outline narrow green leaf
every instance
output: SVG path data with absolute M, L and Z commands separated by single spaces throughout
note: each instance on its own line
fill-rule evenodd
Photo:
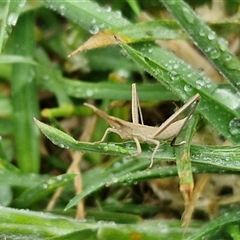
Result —
M 32 119 L 33 117 L 37 117 L 39 115 L 38 96 L 35 79 L 33 66 L 25 63 L 13 63 L 12 84 L 12 93 L 13 115 L 13 122 L 16 152 L 17 154 L 17 162 L 20 169 L 24 172 L 39 172 L 39 141 L 40 143 L 39 133 Z M 13 32 L 14 46 L 13 44 L 14 54 L 26 57 L 32 57 L 34 53 L 34 17 L 33 12 L 27 12 L 21 16 Z
M 104 143 L 95 145 L 91 143 L 81 142 L 79 142 L 74 139 L 70 136 L 63 132 L 59 130 L 41 122 L 35 119 L 35 121 L 38 126 L 43 133 L 48 138 L 56 145 L 62 148 L 70 149 L 74 150 L 83 151 L 83 152 L 88 151 L 99 152 L 97 153 L 104 154 L 125 155 L 129 154 L 129 152 L 125 149 L 114 144 L 108 144 Z
M 1 54 L 4 45 L 8 39 L 13 28 L 16 24 L 18 20 L 19 15 L 21 12 L 25 4 L 25 0 L 21 0 L 17 1 L 5 0 L 7 1 L 1 1 L 0 6 L 1 12 L 0 10 L 1 15 L 1 19 L 0 38 L 0 52 Z
M 191 37 L 195 43 L 209 59 L 236 89 L 240 92 L 240 84 L 239 80 L 240 70 L 240 62 L 236 56 L 232 54 L 228 48 L 226 40 L 223 39 L 217 36 L 215 32 L 210 29 L 183 0 L 170 0 L 172 1 L 165 0 L 161 0 L 162 2 L 172 14 L 186 30 Z
M 73 219 L 47 213 L 30 211 L 21 209 L 21 210 L 11 208 L 7 208 L 0 206 L 0 228 L 1 236 L 3 232 L 6 239 L 44 239 L 49 238 L 55 236 L 60 236 L 72 232 L 76 228 L 80 230 L 82 228 L 86 228 L 88 225 L 88 223 L 78 222 Z
M 105 143 L 95 144 L 83 142 L 79 142 L 75 140 L 71 137 L 65 133 L 61 131 L 36 120 L 36 122 L 41 131 L 55 144 L 62 148 L 63 148 L 81 151 L 96 152 L 100 154 L 106 154 L 122 156 L 123 155 L 128 155 L 132 154 L 136 152 L 136 147 L 133 143 L 127 142 L 122 144 L 110 143 Z M 238 159 L 240 155 L 240 151 L 239 146 L 228 147 L 218 146 L 197 146 L 191 145 L 191 160 L 194 162 L 204 164 L 217 166 L 224 169 L 235 170 L 240 170 L 240 162 Z M 168 144 L 161 144 L 155 158 L 170 161 L 174 161 L 175 159 L 174 149 Z M 143 152 L 141 154 L 138 158 L 141 159 L 145 159 L 143 167 L 147 168 L 149 164 L 150 154 L 151 156 L 151 150 L 149 146 L 143 143 L 142 148 Z
M 175 147 L 176 161 L 176 162 L 180 184 L 180 190 L 181 190 L 183 194 L 191 194 L 192 190 L 193 190 L 194 182 L 193 178 L 191 162 L 190 153 L 190 148 L 191 140 L 195 131 L 196 123 L 197 123 L 197 119 L 194 115 L 188 121 L 184 129 L 177 138 L 177 140 L 176 144 L 184 141 L 187 143 L 180 145 L 182 146 Z
M 8 183 L 12 188 L 31 188 L 42 182 L 47 181 L 48 178 L 49 180 L 49 176 L 44 175 L 32 174 L 34 173 L 26 174 L 22 173 L 18 170 L 14 169 L 13 166 L 7 168 L 7 170 L 5 166 L 4 167 L 1 166 L 0 177 L 0 181 Z
M 77 230 L 68 234 L 51 238 L 51 240 L 66 240 L 64 239 L 73 240 L 78 240 L 81 235 L 81 239 L 88 240 L 99 240 L 98 236 L 97 235 L 97 230 L 93 229 L 84 229 L 82 230 Z
M 181 221 L 177 220 L 160 220 L 145 221 L 135 224 L 119 224 L 112 222 L 97 222 L 93 220 L 89 221 L 81 221 L 57 215 L 47 213 L 1 207 L 0 208 L 0 232 L 4 233 L 4 237 L 8 239 L 55 239 L 53 240 L 62 239 L 79 239 L 79 235 L 83 239 L 89 240 L 104 239 L 116 239 L 117 235 L 119 240 L 134 239 L 141 237 L 144 239 L 171 239 L 172 235 L 177 240 L 182 238 L 183 230 L 181 227 Z M 191 227 L 189 227 L 185 235 L 187 237 L 198 229 L 203 224 L 199 223 L 193 223 Z
M 140 15 L 141 11 L 138 1 L 133 0 L 135 1 L 128 0 L 127 1 L 129 5 L 136 15 Z
M 199 240 L 204 238 L 209 239 L 211 239 L 211 235 L 213 235 L 218 232 L 222 230 L 226 230 L 226 227 L 229 226 L 234 223 L 239 224 L 240 218 L 240 213 L 239 209 L 238 211 L 234 210 L 236 211 L 229 211 L 223 214 L 216 219 L 209 223 L 208 223 L 201 229 L 196 233 L 192 235 L 187 239 L 195 240 Z
M 74 81 L 65 78 L 61 81 L 65 89 L 69 96 L 79 98 L 103 99 L 118 100 L 131 100 L 131 84 L 123 84 L 108 82 L 91 83 L 82 81 Z M 160 84 L 137 84 L 139 99 L 142 101 L 152 101 L 174 100 L 178 100 L 167 88 Z
M 118 28 L 108 30 L 106 31 L 115 35 L 123 37 L 123 39 L 127 40 L 128 42 L 129 43 L 145 41 L 163 40 L 176 39 L 182 39 L 186 38 L 186 35 L 180 27 L 175 21 L 170 21 L 159 20 L 155 21 L 152 21 L 135 24 L 133 24 L 126 26 Z
M 19 55 L 9 55 L 1 54 L 0 57 L 0 64 L 18 63 L 22 63 L 35 65 L 37 64 L 32 58 Z
M 85 29 L 91 33 L 94 34 L 103 29 L 120 26 L 128 25 L 130 23 L 125 19 L 123 18 L 120 11 L 113 11 L 108 7 L 100 6 L 97 2 L 85 0 L 80 2 L 76 1 L 67 0 L 63 2 L 63 1 L 46 0 L 42 0 L 47 6 L 56 11 L 67 18 L 78 24 Z

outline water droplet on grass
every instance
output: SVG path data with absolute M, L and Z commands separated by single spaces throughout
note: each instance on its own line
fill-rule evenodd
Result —
M 185 85 L 184 86 L 184 90 L 187 92 L 191 92 L 193 88 L 189 85 L 187 84 Z
M 208 39 L 211 40 L 215 39 L 216 35 L 214 32 L 210 32 L 208 35 Z
M 190 10 L 189 9 L 184 7 L 183 9 L 184 15 L 186 19 L 189 23 L 193 23 L 194 21 L 194 17 Z
M 229 123 L 229 132 L 233 135 L 239 135 L 240 133 L 240 119 L 238 118 L 233 118 Z
M 179 74 L 175 71 L 171 71 L 169 74 L 169 75 L 172 81 L 173 80 L 174 81 L 179 79 L 180 78 Z
M 111 12 L 112 8 L 111 10 L 111 6 L 108 5 L 106 6 L 105 7 L 106 12 Z
M 116 11 L 114 15 L 116 19 L 117 18 L 121 18 L 122 14 L 121 11 Z
M 210 57 L 213 59 L 215 59 L 219 57 L 220 57 L 220 53 L 217 49 L 213 49 L 210 53 Z
M 7 22 L 9 26 L 15 26 L 17 22 L 18 17 L 17 13 L 10 13 L 8 17 Z
M 96 25 L 92 25 L 89 30 L 90 33 L 93 34 L 97 34 L 99 31 L 99 27 Z
M 25 5 L 26 1 L 27 0 L 23 0 L 19 1 L 19 5 L 18 3 L 19 7 L 23 7 Z
M 60 12 L 61 15 L 64 16 L 66 10 L 66 6 L 62 4 L 62 5 L 59 6 Z

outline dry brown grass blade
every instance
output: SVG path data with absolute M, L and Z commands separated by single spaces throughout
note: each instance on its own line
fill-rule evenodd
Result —
M 77 175 L 74 179 L 74 183 L 75 193 L 78 194 L 82 191 L 83 187 L 81 173 L 80 164 L 82 157 L 84 153 L 80 152 L 74 152 L 69 150 L 70 156 L 71 156 L 72 162 L 67 171 L 67 173 L 77 173 Z M 84 130 L 79 140 L 82 141 L 90 141 L 94 128 L 97 118 L 96 116 L 92 116 L 94 117 L 89 117 L 85 119 L 84 126 Z M 47 206 L 46 209 L 48 211 L 52 210 L 61 194 L 63 190 L 63 188 L 61 187 L 57 189 L 57 190 L 52 197 Z M 79 219 L 83 219 L 85 216 L 84 206 L 84 202 L 83 201 L 79 201 L 77 205 L 76 218 Z

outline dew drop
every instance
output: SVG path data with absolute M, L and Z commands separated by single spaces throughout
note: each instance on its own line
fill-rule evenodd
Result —
M 184 84 L 184 90 L 187 92 L 191 92 L 192 91 L 192 87 L 190 85 L 186 84 L 185 86 Z
M 122 14 L 121 11 L 116 11 L 114 15 L 116 19 L 117 18 L 121 18 Z
M 179 68 L 179 64 L 174 64 L 173 67 L 174 69 L 178 69 Z
M 220 52 L 216 49 L 215 49 L 211 51 L 210 54 L 211 58 L 214 59 L 218 58 L 220 56 Z
M 169 74 L 169 75 L 172 81 L 173 80 L 174 81 L 179 79 L 179 74 L 175 71 L 171 71 Z
M 92 25 L 89 30 L 90 33 L 93 34 L 97 34 L 99 31 L 99 27 L 96 25 Z
M 197 89 L 201 89 L 204 85 L 204 83 L 203 79 L 199 79 L 196 81 Z
M 61 6 L 60 4 L 59 10 L 60 8 L 60 13 L 63 17 L 64 16 L 66 8 L 66 6 L 62 4 Z
M 96 7 L 96 12 L 100 13 L 102 10 L 102 9 L 98 7 L 97 9 Z
M 9 26 L 15 26 L 17 22 L 18 17 L 17 13 L 10 13 L 7 20 Z
M 153 49 L 151 48 L 147 50 L 149 51 L 147 52 L 152 53 L 153 51 Z
M 193 23 L 194 22 L 194 18 L 193 15 L 189 9 L 184 7 L 183 9 L 184 15 L 186 19 L 189 23 Z
M 199 34 L 201 36 L 205 36 L 206 34 L 204 30 L 202 29 L 200 29 Z
M 231 56 L 228 56 L 225 60 L 224 64 L 228 69 L 239 70 L 239 65 L 238 61 Z
M 60 144 L 59 147 L 64 148 L 66 146 L 64 144 Z
M 45 189 L 49 188 L 48 187 L 48 184 L 45 183 L 41 186 Z
M 94 92 L 90 89 L 89 88 L 86 92 L 87 97 L 92 97 L 93 93 Z
M 106 6 L 105 7 L 106 12 L 111 12 L 112 8 L 111 10 L 111 6 L 108 5 Z
M 106 145 L 106 147 L 105 145 L 103 149 L 105 150 L 103 151 L 108 151 L 109 149 L 110 148 Z
M 213 32 L 210 32 L 208 35 L 208 39 L 210 40 L 214 40 L 216 36 L 217 35 Z
M 229 132 L 233 135 L 239 135 L 240 133 L 240 119 L 238 118 L 233 118 L 229 123 Z
M 154 69 L 153 71 L 155 76 L 162 76 L 163 74 L 162 70 L 158 69 Z
M 117 183 L 118 182 L 118 178 L 114 177 L 113 176 L 112 181 L 113 183 Z
M 19 5 L 18 3 L 19 7 L 23 7 L 25 5 L 26 1 L 27 0 L 23 0 L 19 1 Z

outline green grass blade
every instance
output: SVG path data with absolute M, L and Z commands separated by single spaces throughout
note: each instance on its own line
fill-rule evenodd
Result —
M 238 210 L 236 211 L 229 211 L 220 216 L 211 222 L 206 224 L 205 226 L 196 233 L 190 236 L 192 237 L 188 238 L 190 240 L 199 240 L 204 238 L 209 239 L 218 239 L 221 235 L 221 229 L 224 233 L 224 229 L 225 231 L 228 225 L 229 226 L 233 224 L 238 224 L 239 226 L 240 216 L 240 211 Z M 217 238 L 217 236 L 211 238 L 211 235 L 213 235 L 220 232 L 220 234 Z
M 39 140 L 40 142 L 39 134 L 33 121 L 33 116 L 37 117 L 39 115 L 38 102 L 38 96 L 34 74 L 34 69 L 31 65 L 23 63 L 13 63 L 12 84 L 12 93 L 13 115 L 13 122 L 16 152 L 17 154 L 17 162 L 20 169 L 24 172 L 39 172 Z M 26 57 L 32 57 L 34 53 L 34 19 L 33 12 L 29 12 L 22 15 L 18 22 L 13 32 L 14 46 L 13 45 L 14 54 Z
M 1 54 L 0 57 L 0 64 L 18 63 L 23 63 L 36 65 L 37 63 L 32 59 L 26 56 L 25 58 L 25 56 L 9 55 Z
M 79 142 L 74 139 L 70 136 L 63 132 L 59 130 L 41 122 L 35 119 L 36 124 L 37 124 L 40 129 L 48 139 L 49 139 L 56 145 L 62 148 L 70 149 L 74 150 L 83 151 L 90 151 L 104 154 L 107 153 L 111 155 L 112 154 L 129 155 L 129 152 L 125 149 L 121 147 L 114 144 L 110 144 L 104 143 L 95 145 L 91 143 L 81 142 Z
M 40 175 L 29 173 L 31 174 L 24 174 L 22 173 L 18 170 L 14 170 L 13 167 L 6 169 L 6 166 L 2 166 L 2 160 L 1 162 L 0 181 L 8 183 L 12 188 L 23 188 L 21 189 L 29 188 L 33 187 L 33 186 L 45 181 L 50 177 L 46 176 Z
M 180 185 L 180 190 L 183 194 L 185 196 L 190 196 L 192 192 L 194 184 L 194 181 L 192 171 L 191 159 L 190 152 L 191 140 L 195 131 L 196 123 L 197 123 L 197 119 L 194 115 L 188 121 L 185 127 L 178 137 L 176 143 L 180 143 L 184 141 L 186 142 L 186 143 L 179 146 L 175 147 L 176 160 L 176 164 L 177 166 Z M 185 200 L 187 199 L 188 200 L 186 197 Z
M 124 84 L 109 82 L 105 82 L 93 83 L 81 81 L 72 81 L 66 78 L 61 81 L 65 90 L 69 96 L 77 98 L 87 98 L 91 97 L 91 99 L 127 100 L 131 100 L 131 84 L 129 83 Z M 159 84 L 138 84 L 137 89 L 138 87 L 138 92 L 139 98 L 143 101 L 150 101 L 177 100 L 177 98 L 165 87 Z
M 0 53 L 2 52 L 4 44 L 5 44 L 8 39 L 13 28 L 16 24 L 18 20 L 19 15 L 21 12 L 25 4 L 25 1 L 14 1 L 9 0 L 5 1 L 1 1 L 0 4 L 1 23 L 0 34 Z
M 140 15 L 141 11 L 138 1 L 133 0 L 135 1 L 127 0 L 128 3 L 131 8 L 136 15 Z
M 102 29 L 120 26 L 128 25 L 130 23 L 122 17 L 121 12 L 117 11 L 112 11 L 110 8 L 101 6 L 97 3 L 93 1 L 74 1 L 68 0 L 64 1 L 44 0 L 43 1 L 47 6 L 56 11 L 67 18 L 78 24 L 91 33 L 94 34 Z
M 50 139 L 53 143 L 62 148 L 70 149 L 79 151 L 88 152 L 96 152 L 100 154 L 106 154 L 119 156 L 132 154 L 136 152 L 136 146 L 127 142 L 123 144 L 107 143 L 94 144 L 86 142 L 79 142 L 74 139 L 70 136 L 63 132 L 39 121 L 35 120 L 37 125 L 46 137 Z M 207 146 L 196 146 L 192 145 L 191 148 L 191 160 L 194 162 L 209 165 L 207 164 L 217 166 L 224 169 L 235 170 L 240 170 L 240 163 L 238 159 L 240 155 L 240 150 L 238 146 L 229 147 Z M 175 156 L 173 148 L 168 144 L 162 144 L 159 149 L 156 155 L 156 159 L 163 159 L 171 161 L 175 161 Z M 151 150 L 145 146 L 144 144 L 142 148 L 143 152 L 139 158 L 145 159 L 143 167 L 147 168 L 149 164 L 149 155 L 151 154 Z
M 166 7 L 185 29 L 194 41 L 195 43 L 212 62 L 217 68 L 240 93 L 240 83 L 239 79 L 240 71 L 240 62 L 237 57 L 232 54 L 228 48 L 227 44 L 225 40 L 217 36 L 215 32 L 210 29 L 183 0 L 170 0 L 172 1 L 165 0 L 161 0 Z
M 184 39 L 187 37 L 186 35 L 180 27 L 175 21 L 171 21 L 157 20 L 158 21 L 153 21 L 134 24 L 129 25 L 127 26 L 116 28 L 111 29 L 106 31 L 115 35 L 120 36 L 129 43 L 144 41 L 152 41 L 160 39 L 162 40 L 177 39 Z
M 78 240 L 80 235 L 82 239 L 94 240 L 99 239 L 116 239 L 116 236 L 119 236 L 118 240 L 133 239 L 132 236 L 146 240 L 152 240 L 171 239 L 172 237 L 177 240 L 182 238 L 182 233 L 181 222 L 178 220 L 157 220 L 145 221 L 135 224 L 118 224 L 111 222 L 82 221 L 72 219 L 61 216 L 48 213 L 37 212 L 26 210 L 20 210 L 2 207 L 0 207 L 0 232 L 4 234 L 4 238 L 11 239 L 65 239 Z M 187 237 L 202 225 L 198 223 L 194 223 L 187 231 L 185 236 Z
M 4 236 L 8 239 L 46 239 L 55 236 L 57 236 L 69 233 L 74 230 L 78 224 L 78 229 L 81 229 L 81 222 L 77 224 L 77 222 L 72 219 L 55 215 L 49 214 L 50 213 L 35 212 L 27 210 L 16 210 L 18 209 L 0 207 L 0 230 L 1 234 L 4 233 Z M 86 227 L 86 223 L 82 226 Z

